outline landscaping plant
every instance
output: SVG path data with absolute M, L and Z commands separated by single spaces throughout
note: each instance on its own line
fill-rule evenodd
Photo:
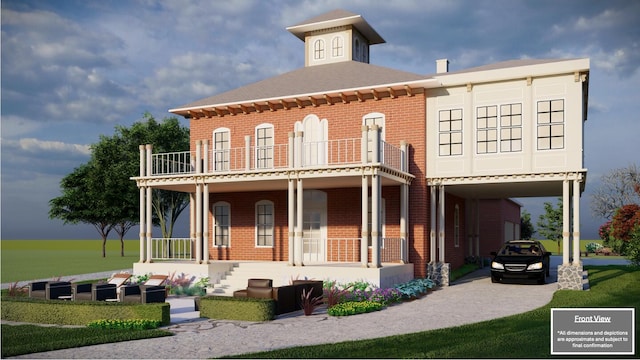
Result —
M 342 303 L 338 304 L 332 307 L 327 310 L 328 315 L 333 316 L 346 316 L 367 313 L 380 310 L 384 308 L 384 306 L 382 303 L 371 301 L 349 301 Z
M 302 303 L 301 301 L 303 311 L 305 316 L 311 315 L 318 306 L 322 305 L 323 301 L 321 296 L 316 297 L 312 297 L 313 289 L 303 289 L 301 297 Z
M 104 319 L 100 320 L 91 321 L 87 326 L 91 328 L 108 329 L 122 329 L 137 330 L 154 329 L 158 328 L 161 324 L 161 322 L 156 320 L 142 319 Z

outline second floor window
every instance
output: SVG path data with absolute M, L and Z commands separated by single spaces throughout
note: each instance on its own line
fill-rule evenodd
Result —
M 559 100 L 555 100 L 539 101 L 537 105 L 537 149 L 541 150 L 564 149 L 564 100 Z
M 477 108 L 477 113 L 476 117 L 477 123 L 477 154 L 496 153 L 497 151 L 498 137 L 498 121 L 497 106 L 483 106 Z
M 515 104 L 511 104 L 501 105 L 500 109 L 500 152 L 517 152 L 522 151 L 522 104 L 517 103 Z
M 223 202 L 215 203 L 213 207 L 214 225 L 214 246 L 229 246 L 230 242 L 230 204 Z
M 229 156 L 230 148 L 229 129 L 219 129 L 214 132 L 214 147 L 213 151 L 214 171 L 225 171 L 229 170 Z
M 343 39 L 341 36 L 337 36 L 332 39 L 332 56 L 335 57 L 342 57 L 343 55 Z
M 261 201 L 256 204 L 256 246 L 273 246 L 274 218 L 274 207 L 272 202 L 268 201 Z
M 274 138 L 273 140 L 274 132 L 273 127 L 268 124 L 259 126 L 256 130 L 256 167 L 260 169 L 271 168 L 273 167 Z
M 462 109 L 453 109 L 451 110 L 443 110 L 439 111 L 439 156 L 445 156 L 462 155 L 463 151 L 462 122 Z

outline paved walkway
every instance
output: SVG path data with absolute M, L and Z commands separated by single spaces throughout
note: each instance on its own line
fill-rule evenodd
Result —
M 346 317 L 331 317 L 323 310 L 319 310 L 311 316 L 304 316 L 300 311 L 279 317 L 273 321 L 260 323 L 252 322 L 200 319 L 194 310 L 192 298 L 170 298 L 172 324 L 165 328 L 175 333 L 175 336 L 60 350 L 26 355 L 21 358 L 108 358 L 112 359 L 155 358 L 174 359 L 178 358 L 201 359 L 254 352 L 303 345 L 311 345 L 381 337 L 463 325 L 525 312 L 547 304 L 557 288 L 554 270 L 548 284 L 542 285 L 492 284 L 488 276 L 490 271 L 486 268 L 468 275 L 450 286 L 435 291 L 420 299 L 392 306 L 382 311 Z

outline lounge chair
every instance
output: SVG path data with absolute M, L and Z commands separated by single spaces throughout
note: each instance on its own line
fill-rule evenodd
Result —
M 96 284 L 86 283 L 84 284 L 72 284 L 73 295 L 73 299 L 77 301 L 104 301 L 110 299 L 117 299 L 117 284 Z
M 70 282 L 53 282 L 44 281 L 40 282 L 33 282 L 29 284 L 29 297 L 35 298 L 39 298 L 51 300 L 58 299 L 61 297 L 70 297 L 72 294 L 72 288 Z
M 168 276 L 164 275 L 153 275 L 142 284 L 126 285 L 122 286 L 118 295 L 119 301 L 124 302 L 147 303 L 161 303 L 166 301 L 166 287 L 165 285 L 168 280 Z

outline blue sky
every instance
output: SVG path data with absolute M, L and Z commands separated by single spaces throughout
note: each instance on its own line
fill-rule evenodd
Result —
M 158 119 L 170 116 L 168 109 L 304 66 L 303 43 L 284 28 L 338 7 L 362 15 L 387 42 L 371 47 L 371 64 L 422 74 L 435 73 L 435 59 L 449 58 L 451 71 L 506 60 L 526 58 L 591 58 L 591 65 L 588 120 L 585 125 L 585 166 L 589 173 L 581 204 L 581 238 L 597 238 L 597 227 L 606 220 L 591 216 L 590 192 L 600 186 L 600 177 L 614 169 L 640 163 L 640 1 L 525 1 L 503 0 L 479 1 L 439 1 L 313 0 L 303 1 L 247 0 L 220 1 L 198 0 L 150 0 L 114 1 L 96 0 L 20 1 L 2 0 L 1 159 L 1 239 L 98 239 L 98 232 L 90 225 L 68 225 L 48 218 L 48 200 L 60 195 L 59 180 L 89 158 L 89 145 L 98 141 L 101 134 L 113 135 L 115 125 L 129 126 L 148 111 Z M 519 199 L 536 222 L 544 201 L 556 202 L 555 198 Z M 138 231 L 133 228 L 126 237 L 136 239 Z

